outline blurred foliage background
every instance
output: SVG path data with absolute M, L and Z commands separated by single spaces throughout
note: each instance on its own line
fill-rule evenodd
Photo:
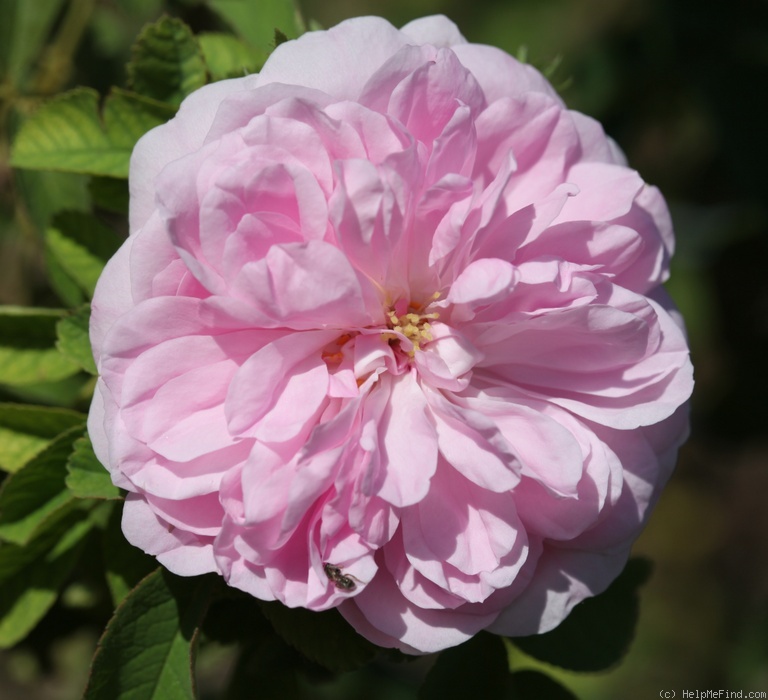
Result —
M 676 226 L 678 246 L 669 289 L 687 320 L 696 371 L 692 434 L 674 476 L 636 550 L 655 560 L 655 574 L 643 590 L 640 626 L 634 646 L 622 666 L 601 676 L 554 673 L 583 698 L 652 698 L 664 689 L 768 690 L 768 441 L 766 399 L 768 392 L 768 138 L 765 127 L 768 80 L 768 3 L 763 0 L 472 0 L 302 0 L 303 16 L 327 27 L 354 15 L 378 14 L 398 25 L 425 14 L 446 13 L 470 41 L 496 45 L 544 69 L 558 62 L 553 79 L 569 106 L 599 119 L 626 152 L 631 165 L 666 194 Z M 195 31 L 228 29 L 202 0 L 36 0 L 22 3 L 0 0 L 0 263 L 0 304 L 60 306 L 48 284 L 41 234 L 61 198 L 88 203 L 84 178 L 12 170 L 7 166 L 9 143 L 20 122 L 47 96 L 80 84 L 102 90 L 125 83 L 124 68 L 132 42 L 142 26 L 164 12 L 184 19 Z M 7 700 L 71 700 L 82 692 L 89 659 L 104 620 L 82 614 L 82 591 L 72 586 L 25 645 L 0 655 L 0 696 Z M 402 668 L 376 667 L 350 674 L 339 684 L 320 686 L 319 697 L 356 698 L 363 687 L 370 698 L 412 698 L 410 677 L 418 678 L 428 660 Z M 216 691 L 231 659 L 226 650 L 212 648 L 200 656 L 201 696 Z M 535 663 L 520 654 L 513 662 L 522 668 Z M 12 5 L 27 16 L 9 21 Z M 76 406 L 79 398 L 75 393 L 60 400 Z M 23 30 L 24 42 L 11 34 Z

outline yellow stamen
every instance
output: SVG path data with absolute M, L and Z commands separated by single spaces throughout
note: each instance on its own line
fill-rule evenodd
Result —
M 398 337 L 395 333 L 403 334 L 412 344 L 412 349 L 407 353 L 410 357 L 414 356 L 416 350 L 422 349 L 420 344 L 433 340 L 429 320 L 439 319 L 439 314 L 435 312 L 426 314 L 418 313 L 425 306 L 418 303 L 410 303 L 408 312 L 398 317 L 395 311 L 391 310 L 387 312 L 390 327 L 394 333 L 383 333 L 381 337 L 386 343 Z M 433 295 L 432 300 L 438 299 L 441 293 L 437 292 Z

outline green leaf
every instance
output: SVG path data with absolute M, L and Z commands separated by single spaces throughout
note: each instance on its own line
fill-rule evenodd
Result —
M 53 170 L 124 178 L 128 176 L 130 154 L 136 142 L 143 134 L 172 117 L 175 111 L 172 107 L 127 91 L 114 88 L 106 99 L 101 116 L 98 108 L 99 94 L 90 88 L 78 88 L 50 100 L 22 125 L 16 137 L 11 158 L 11 165 L 18 168 Z
M 17 472 L 7 477 L 0 489 L 0 539 L 14 544 L 24 545 L 45 529 L 72 510 L 76 500 L 65 488 L 66 464 L 75 439 L 83 433 L 83 426 L 72 428 L 63 433 L 38 455 Z
M 9 472 L 17 471 L 46 448 L 55 437 L 67 429 L 84 424 L 86 417 L 78 412 L 61 409 L 6 403 L 0 403 L 0 468 Z
M 0 383 L 12 386 L 20 386 L 45 382 L 53 382 L 71 376 L 79 371 L 78 365 L 70 359 L 61 354 L 54 346 L 56 339 L 56 324 L 66 312 L 62 310 L 25 308 L 21 307 L 3 306 L 0 310 Z
M 302 32 L 302 21 L 294 0 L 262 0 L 258 3 L 247 0 L 209 0 L 208 5 L 230 24 L 233 30 L 254 46 L 265 59 L 275 47 L 275 33 L 276 29 L 290 39 L 296 38 Z
M 287 642 L 311 660 L 333 671 L 347 671 L 360 667 L 372 659 L 378 649 L 358 634 L 341 616 L 337 609 L 317 612 L 299 608 L 289 608 L 278 602 L 267 602 L 262 604 L 262 611 L 279 635 Z
M 118 248 L 122 241 L 115 233 L 92 216 L 84 213 L 68 211 L 58 214 L 54 219 L 51 227 L 45 232 L 46 258 L 50 282 L 61 298 L 70 306 L 78 306 L 92 296 L 96 283 L 105 264 Z M 72 358 L 82 366 L 84 357 L 81 352 L 79 356 Z M 109 180 L 121 184 L 121 180 Z
M 61 533 L 74 523 L 79 521 L 85 516 L 83 511 L 69 513 L 61 522 L 61 530 L 46 530 L 25 546 L 8 543 L 0 542 L 0 585 L 17 576 L 26 567 L 30 566 L 40 557 L 50 550 L 61 538 Z
M 108 523 L 103 535 L 103 552 L 107 581 L 114 604 L 119 604 L 142 579 L 157 567 L 156 560 L 128 542 L 123 534 L 121 526 L 123 504 L 118 502 L 112 512 Z
M 45 240 L 47 249 L 57 261 L 63 270 L 86 294 L 90 298 L 105 264 L 118 249 L 122 241 L 114 232 L 91 215 L 79 212 L 63 212 L 55 217 L 51 228 L 46 231 Z
M 606 591 L 577 605 L 566 620 L 557 628 L 545 634 L 516 638 L 512 642 L 526 653 L 540 660 L 568 670 L 591 672 L 605 670 L 617 664 L 626 653 L 633 638 L 639 612 L 638 588 L 650 577 L 651 563 L 644 558 L 635 558 L 630 560 L 622 573 Z
M 30 384 L 11 387 L 6 385 L 3 389 L 24 402 L 35 404 L 41 404 L 66 408 L 88 401 L 92 397 L 95 379 L 82 372 L 76 374 L 54 382 Z
M 93 527 L 93 521 L 82 512 L 74 513 L 59 523 L 60 528 L 42 538 L 34 540 L 26 547 L 6 543 L 0 544 L 0 648 L 8 648 L 25 638 L 55 602 L 61 588 L 69 577 L 80 555 L 85 537 Z
M 197 37 L 202 50 L 209 73 L 214 81 L 235 77 L 240 77 L 258 71 L 263 61 L 255 50 L 243 41 L 232 35 L 221 33 L 203 33 Z
M 489 633 L 482 632 L 459 646 L 447 649 L 440 653 L 435 664 L 427 675 L 418 695 L 420 700 L 443 700 L 447 698 L 481 698 L 489 700 L 501 700 L 514 698 L 510 691 L 511 675 L 508 668 L 507 654 L 502 639 Z
M 67 488 L 76 498 L 87 499 L 115 499 L 121 497 L 121 491 L 112 483 L 109 473 L 96 457 L 89 436 L 84 436 L 75 441 L 74 448 L 67 462 L 67 468 L 68 474 L 65 481 Z
M 216 577 L 210 576 L 183 579 L 158 569 L 145 578 L 118 607 L 102 637 L 93 660 L 89 682 L 82 700 L 189 700 L 194 697 L 193 654 L 198 628 L 203 618 Z
M 88 177 L 69 173 L 27 170 L 17 170 L 14 175 L 14 180 L 29 215 L 37 228 L 42 232 L 49 226 L 54 215 L 63 210 L 89 211 L 92 206 L 87 188 Z
M 131 60 L 127 66 L 129 86 L 137 92 L 150 98 L 177 106 L 190 93 L 206 84 L 207 79 L 206 65 L 199 45 L 194 35 L 187 25 L 178 19 L 163 16 L 156 22 L 145 27 L 133 47 Z
M 63 355 L 73 360 L 86 371 L 94 375 L 98 373 L 93 356 L 89 336 L 90 305 L 83 305 L 70 315 L 60 320 L 57 324 L 57 332 L 58 338 L 56 346 Z
M 54 291 L 66 306 L 73 308 L 81 305 L 87 301 L 86 297 L 81 288 L 65 271 L 52 252 L 49 246 L 46 245 L 45 256 L 45 264 L 47 271 L 49 283 Z
M 525 670 L 512 674 L 511 686 L 514 692 L 509 696 L 515 700 L 579 700 L 572 692 L 549 676 L 540 672 L 531 670 Z

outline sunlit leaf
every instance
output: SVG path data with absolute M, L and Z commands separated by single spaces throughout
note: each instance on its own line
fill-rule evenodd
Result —
M 20 386 L 45 382 L 53 382 L 70 376 L 79 371 L 79 367 L 75 362 L 61 354 L 55 346 L 56 336 L 56 323 L 67 313 L 62 310 L 25 308 L 21 307 L 3 306 L 0 310 L 0 384 Z
M 192 661 L 197 632 L 208 604 L 211 590 L 216 581 L 215 577 L 180 578 L 159 569 L 142 580 L 117 609 L 101 639 L 93 661 L 90 679 L 83 700 L 189 700 L 194 697 L 194 682 Z
M 78 88 L 50 100 L 23 124 L 15 140 L 10 165 L 21 168 L 52 170 L 127 178 L 131 152 L 137 140 L 150 129 L 168 120 L 174 113 L 174 109 L 162 103 L 122 90 L 114 89 L 106 99 L 101 114 L 99 110 L 99 94 L 90 88 Z
M 19 404 L 1 403 L 0 408 L 0 468 L 9 472 L 15 472 L 46 448 L 56 436 L 74 426 L 83 425 L 86 416 L 77 412 L 68 410 Z
M 85 537 L 95 524 L 85 513 L 71 513 L 69 517 L 61 521 L 57 530 L 38 540 L 34 540 L 26 547 L 6 543 L 0 544 L 0 648 L 8 648 L 26 637 L 55 602 L 62 587 L 69 577 L 79 557 Z M 2 576 L 10 570 L 14 575 Z
M 71 511 L 75 503 L 75 499 L 65 486 L 65 479 L 67 474 L 66 463 L 77 437 L 82 435 L 83 427 L 75 427 L 62 434 L 20 470 L 6 478 L 0 490 L 0 540 L 23 545 Z
M 66 486 L 75 497 L 86 499 L 112 499 L 120 497 L 120 490 L 112 483 L 109 473 L 96 457 L 90 440 L 87 435 L 75 441 L 74 448 L 67 462 L 67 469 Z
M 93 356 L 89 336 L 90 307 L 86 305 L 76 310 L 72 314 L 61 319 L 57 324 L 57 331 L 58 339 L 56 345 L 60 352 L 74 361 L 87 372 L 95 375 L 97 370 Z
M 206 66 L 200 46 L 189 27 L 178 19 L 164 16 L 156 22 L 145 27 L 134 45 L 128 69 L 129 86 L 138 93 L 159 101 L 178 106 L 185 96 L 207 83 L 207 73 Z
M 94 384 L 94 378 L 87 375 L 82 371 L 57 381 L 11 386 L 6 385 L 2 388 L 17 399 L 33 404 L 42 404 L 67 408 L 87 400 L 92 396 Z

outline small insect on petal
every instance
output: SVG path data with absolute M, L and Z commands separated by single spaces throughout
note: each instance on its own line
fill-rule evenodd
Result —
M 337 589 L 345 591 L 352 591 L 356 589 L 356 583 L 357 579 L 353 576 L 346 574 L 337 566 L 326 562 L 323 566 L 327 578 L 334 584 Z

